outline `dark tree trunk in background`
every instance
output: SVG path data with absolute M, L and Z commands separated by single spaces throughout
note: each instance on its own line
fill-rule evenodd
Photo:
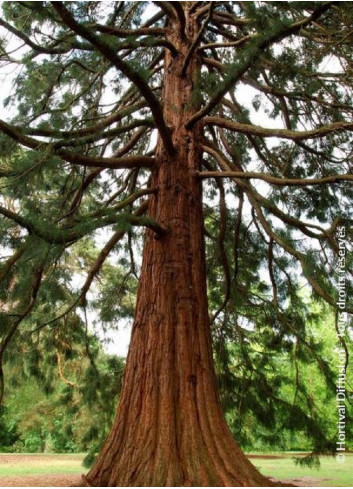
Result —
M 197 34 L 196 20 L 187 17 L 187 39 L 182 40 L 176 31 L 169 34 L 182 54 L 176 58 L 166 55 L 169 68 L 165 74 L 163 103 L 166 121 L 172 130 L 176 156 L 168 156 L 159 142 L 157 150 L 158 169 L 153 173 L 151 185 L 159 190 L 150 200 L 149 215 L 171 229 L 170 234 L 160 239 L 147 230 L 133 331 L 120 402 L 114 426 L 96 463 L 86 478 L 94 486 L 268 486 L 268 481 L 251 464 L 234 441 L 226 424 L 218 398 L 213 362 L 206 290 L 204 239 L 201 186 L 195 175 L 201 164 L 201 153 L 197 126 L 187 131 L 183 125 L 198 108 L 193 98 L 193 88 L 200 71 L 197 55 L 193 57 L 183 77 L 181 73 L 186 54 Z

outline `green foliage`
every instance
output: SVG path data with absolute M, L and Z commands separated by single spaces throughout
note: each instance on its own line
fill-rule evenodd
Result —
M 8 451 L 10 447 L 16 443 L 18 439 L 18 435 L 16 431 L 16 418 L 9 415 L 5 407 L 3 405 L 0 409 L 0 451 Z M 13 419 L 9 419 L 10 416 Z
M 321 453 L 331 452 L 335 450 L 337 416 L 335 399 L 337 376 L 337 341 L 334 312 L 320 301 L 316 303 L 309 290 L 301 285 L 299 277 L 291 273 L 292 262 L 284 256 L 276 256 L 276 269 L 272 269 L 272 278 L 276 287 L 274 291 L 264 271 L 269 267 L 268 259 L 263 259 L 267 245 L 265 241 L 258 238 L 255 226 L 237 228 L 237 211 L 226 213 L 227 226 L 222 245 L 225 254 L 220 256 L 218 207 L 210 207 L 206 210 L 209 301 L 214 320 L 213 327 L 216 367 L 222 402 L 229 425 L 237 440 L 249 451 L 294 450 Z M 319 277 L 320 270 L 317 255 L 313 251 L 306 256 L 307 273 Z M 309 457 L 300 463 L 313 464 L 317 459 Z M 292 245 L 293 239 L 282 232 L 282 238 Z M 353 413 L 348 405 L 346 418 L 351 420 Z M 347 373 L 347 390 L 353 380 Z M 347 336 L 347 348 L 351 349 L 351 339 Z M 229 299 L 218 309 L 225 295 Z
M 0 446 L 2 451 L 27 452 L 31 453 L 42 452 L 71 453 L 86 452 L 95 453 L 106 435 L 112 421 L 121 384 L 124 361 L 116 357 L 112 357 L 104 353 L 91 336 L 89 340 L 96 349 L 92 354 L 94 359 L 94 368 L 88 359 L 82 361 L 83 351 L 73 358 L 68 357 L 65 361 L 65 372 L 54 359 L 24 354 L 23 356 L 5 364 L 5 370 L 8 380 L 8 386 L 5 393 L 5 404 L 0 417 Z M 42 379 L 39 372 L 44 370 L 43 364 L 46 365 L 45 371 L 47 378 Z M 43 369 L 35 369 L 34 364 L 41 363 Z M 70 371 L 70 385 L 65 376 Z M 48 376 L 51 380 L 49 389 Z

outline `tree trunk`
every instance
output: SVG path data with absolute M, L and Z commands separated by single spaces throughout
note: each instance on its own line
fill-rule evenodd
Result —
M 197 33 L 196 19 L 187 17 L 185 40 L 174 28 L 170 32 L 170 39 L 178 48 L 180 55 L 174 58 L 167 54 L 163 99 L 165 118 L 172 131 L 176 154 L 173 158 L 165 153 L 162 143 L 158 144 L 156 157 L 158 164 L 152 176 L 152 186 L 159 190 L 150 200 L 149 215 L 171 230 L 170 234 L 160 239 L 148 229 L 146 236 L 142 268 L 138 292 L 135 317 L 120 402 L 115 423 L 96 463 L 87 476 L 88 483 L 95 486 L 268 486 L 268 480 L 259 473 L 247 459 L 234 441 L 225 421 L 218 397 L 213 362 L 206 289 L 204 238 L 201 186 L 194 174 L 201 166 L 198 127 L 186 131 L 184 124 L 198 108 L 198 103 L 193 99 L 194 85 L 199 75 L 199 60 L 193 56 L 184 76 L 181 72 L 186 55 Z

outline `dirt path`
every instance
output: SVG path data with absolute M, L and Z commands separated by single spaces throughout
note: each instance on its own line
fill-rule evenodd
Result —
M 0 487 L 68 487 L 81 482 L 81 477 L 80 473 L 85 471 L 82 465 L 82 456 L 73 454 L 69 456 L 58 454 L 0 454 L 0 468 L 1 468 L 12 474 L 0 476 Z M 48 475 L 44 473 L 40 475 L 36 474 L 32 475 L 22 474 L 25 469 L 30 474 L 33 467 L 40 467 L 42 472 L 48 472 Z M 70 471 L 75 473 L 70 474 L 64 473 L 69 465 Z
M 55 475 L 51 474 L 51 475 L 24 476 L 18 477 L 0 477 L 0 487 L 68 487 L 80 484 L 81 480 L 81 476 L 77 475 Z
M 72 487 L 80 484 L 82 480 L 80 475 L 64 475 L 52 475 L 28 476 L 0 478 L 0 487 Z M 282 483 L 303 487 L 321 487 L 321 482 L 328 479 L 309 477 L 302 477 L 300 478 L 283 480 Z

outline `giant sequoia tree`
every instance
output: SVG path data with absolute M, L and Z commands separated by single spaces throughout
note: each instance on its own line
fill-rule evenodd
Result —
M 89 290 L 109 257 L 126 246 L 132 278 L 139 270 L 134 258 L 137 244 L 143 241 L 143 260 L 140 271 L 132 336 L 116 420 L 96 462 L 86 478 L 89 485 L 128 486 L 238 486 L 267 485 L 268 481 L 250 464 L 232 438 L 220 407 L 213 361 L 211 329 L 217 345 L 225 345 L 231 336 L 239 343 L 249 382 L 265 368 L 265 351 L 279 345 L 294 356 L 311 352 L 324 371 L 325 365 L 305 331 L 305 306 L 298 291 L 304 280 L 310 284 L 314 295 L 335 306 L 335 271 L 339 250 L 339 234 L 350 245 L 352 158 L 352 8 L 348 2 L 5 2 L 1 21 L 1 64 L 13 78 L 13 89 L 5 101 L 10 116 L 1 121 L 1 245 L 7 251 L 1 267 L 1 361 L 13 342 L 60 331 L 78 308 L 86 308 Z M 101 250 L 95 258 L 81 258 L 87 277 L 78 292 L 71 283 L 72 257 L 83 253 L 88 239 L 95 239 Z M 111 309 L 119 310 L 119 292 L 108 284 Z M 249 350 L 257 333 L 264 347 L 251 357 Z M 271 388 L 261 390 L 264 406 L 271 401 Z M 260 125 L 253 123 L 258 113 L 267 114 Z M 104 305 L 104 299 L 95 301 L 98 308 Z M 130 284 L 124 276 L 122 288 Z

